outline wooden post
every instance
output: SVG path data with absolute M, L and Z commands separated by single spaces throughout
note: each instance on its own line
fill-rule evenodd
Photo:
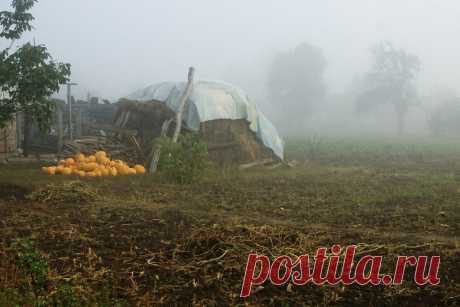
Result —
M 176 124 L 175 131 L 173 137 L 173 142 L 176 143 L 181 130 L 182 120 L 182 114 L 185 107 L 185 105 L 191 93 L 193 86 L 194 73 L 195 71 L 194 67 L 190 67 L 189 69 L 188 76 L 188 82 L 186 86 L 186 88 L 181 98 L 179 106 L 179 109 L 176 115 Z
M 71 91 L 71 84 L 67 84 L 67 95 L 68 113 L 68 127 L 69 139 L 72 140 L 73 140 L 72 121 L 72 110 Z
M 153 150 L 153 154 L 151 162 L 150 161 L 149 173 L 155 173 L 157 169 L 161 153 L 161 145 L 159 144 L 155 144 Z M 167 134 L 168 129 L 173 119 L 169 119 L 165 121 L 164 120 L 162 127 L 161 135 L 159 136 L 166 136 Z
M 191 68 L 190 66 L 188 74 L 188 81 L 184 92 L 181 98 L 178 111 L 176 115 L 176 119 L 175 125 L 176 123 L 174 134 L 172 139 L 174 143 L 176 143 L 181 130 L 182 116 L 183 111 L 186 103 L 191 93 L 193 85 L 194 74 L 195 70 L 192 66 Z M 155 144 L 153 149 L 153 154 L 149 169 L 149 173 L 154 173 L 156 172 L 161 153 L 161 147 L 159 144 Z M 162 127 L 161 136 L 165 136 L 170 125 L 173 120 L 169 119 L 163 123 Z
M 82 109 L 79 107 L 76 113 L 76 137 L 78 138 L 82 136 Z
M 22 149 L 23 147 L 23 114 L 22 112 L 18 112 L 17 114 L 16 112 L 16 136 L 17 138 L 16 143 L 16 147 Z
M 76 83 L 67 83 L 67 95 L 68 113 L 68 127 L 69 139 L 72 140 L 73 140 L 72 115 L 72 101 L 73 97 L 71 95 L 71 86 L 76 85 L 78 84 Z
M 128 123 L 131 115 L 131 111 L 127 110 L 129 111 L 125 112 L 120 125 L 121 128 L 125 128 L 126 124 Z
M 30 153 L 30 149 L 31 133 L 33 121 L 32 123 L 32 117 L 30 113 L 30 111 L 25 111 L 24 114 L 24 132 L 23 149 L 23 153 L 24 157 L 28 157 Z
M 63 124 L 63 111 L 61 106 L 57 101 L 56 106 L 57 126 L 57 135 L 58 139 L 57 146 L 58 159 L 61 159 L 62 150 L 63 146 L 64 131 Z

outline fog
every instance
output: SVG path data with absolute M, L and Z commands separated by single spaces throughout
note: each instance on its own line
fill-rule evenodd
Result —
M 262 109 L 281 126 L 286 123 L 275 119 L 280 107 L 268 99 L 267 83 L 270 66 L 277 53 L 293 50 L 300 44 L 305 42 L 322 49 L 327 64 L 324 74 L 327 95 L 322 109 L 305 119 L 307 129 L 321 131 L 328 127 L 343 130 L 342 123 L 335 119 L 351 112 L 352 99 L 344 98 L 354 82 L 371 67 L 370 47 L 384 40 L 419 57 L 421 70 L 415 83 L 421 97 L 431 97 L 448 90 L 455 93 L 460 85 L 460 41 L 457 36 L 460 31 L 460 1 L 422 1 L 418 0 L 396 1 L 365 0 L 359 1 L 261 1 L 171 0 L 165 1 L 153 0 L 80 0 L 76 1 L 40 0 L 33 9 L 35 29 L 24 36 L 24 40 L 46 45 L 56 60 L 72 63 L 72 81 L 79 83 L 74 89 L 75 98 L 86 98 L 87 93 L 114 101 L 126 94 L 156 82 L 185 80 L 188 66 L 195 66 L 198 79 L 225 80 L 243 88 Z M 439 100 L 423 99 L 422 106 L 411 110 L 408 115 L 408 132 L 424 131 L 427 113 Z M 347 127 L 358 131 L 360 127 L 383 127 L 382 113 L 392 119 L 391 110 L 386 109 L 375 115 L 366 115 L 361 124 L 353 127 L 351 120 Z M 1 0 L 0 11 L 9 9 L 10 1 Z M 388 131 L 395 130 L 388 124 Z

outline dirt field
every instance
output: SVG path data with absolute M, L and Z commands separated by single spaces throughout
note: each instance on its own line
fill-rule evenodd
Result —
M 0 167 L 0 306 L 33 305 L 77 306 L 86 305 L 111 306 L 151 305 L 180 306 L 266 306 L 460 306 L 460 146 L 451 140 L 440 144 L 429 141 L 400 141 L 385 140 L 377 142 L 352 140 L 337 142 L 333 140 L 308 139 L 291 141 L 287 146 L 288 156 L 299 160 L 299 165 L 292 169 L 238 171 L 233 169 L 209 172 L 202 182 L 189 185 L 176 185 L 161 181 L 161 176 L 130 177 L 86 180 L 79 182 L 74 178 L 50 177 L 40 174 L 39 165 L 10 164 Z M 275 287 L 267 283 L 248 299 L 244 300 L 239 297 L 247 256 L 252 251 L 272 256 L 314 253 L 319 246 L 329 247 L 335 244 L 359 244 L 360 254 L 385 255 L 384 270 L 390 273 L 397 255 L 441 255 L 440 285 L 419 287 L 409 280 L 401 286 L 333 286 Z

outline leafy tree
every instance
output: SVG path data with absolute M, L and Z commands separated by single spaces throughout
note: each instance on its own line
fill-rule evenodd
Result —
M 23 112 L 25 116 L 24 139 L 24 155 L 28 154 L 30 127 L 32 121 L 37 122 L 41 130 L 45 130 L 49 127 L 52 117 L 54 105 L 49 99 L 52 94 L 59 90 L 59 86 L 69 81 L 70 71 L 70 64 L 56 63 L 45 46 L 27 43 L 12 53 L 10 47 L 0 52 L 0 90 L 2 94 L 0 101 L 0 127 L 4 126 L 17 112 Z M 35 18 L 28 12 L 37 0 L 13 0 L 12 5 L 14 12 L 0 11 L 0 37 L 13 40 L 19 39 L 24 32 L 32 29 L 30 22 Z
M 398 134 L 401 135 L 404 130 L 404 121 L 410 106 L 417 102 L 417 92 L 414 83 L 420 68 L 420 62 L 418 57 L 401 49 L 396 49 L 389 43 L 380 43 L 372 49 L 373 63 L 372 69 L 368 72 L 364 79 L 364 89 L 358 96 L 356 103 L 357 112 L 365 112 L 370 111 L 383 104 L 389 104 L 393 106 L 396 113 Z
M 321 101 L 325 96 L 326 88 L 323 76 L 326 68 L 326 61 L 321 49 L 307 43 L 303 43 L 298 46 L 292 51 L 278 54 L 271 66 L 268 82 L 268 87 L 270 98 L 273 104 L 279 108 L 280 112 L 284 113 L 285 119 L 296 120 L 302 119 L 308 117 L 314 109 L 315 104 Z
M 1 26 L 0 37 L 2 38 L 14 40 L 15 39 L 19 39 L 23 33 L 32 29 L 31 22 L 35 18 L 28 12 L 33 6 L 37 0 L 13 0 L 12 7 L 15 9 L 14 12 L 4 11 L 0 11 L 0 28 Z
M 14 53 L 2 60 L 0 64 L 0 89 L 7 94 L 7 98 L 2 99 L 0 106 L 0 110 L 7 109 L 5 110 L 15 112 L 22 111 L 28 114 L 32 114 L 34 120 L 38 123 L 40 128 L 44 130 L 49 126 L 49 122 L 52 117 L 54 104 L 48 97 L 59 90 L 59 86 L 69 80 L 70 70 L 70 64 L 55 63 L 52 59 L 45 46 L 41 45 L 36 46 L 26 43 Z M 2 112 L 6 117 L 12 113 Z

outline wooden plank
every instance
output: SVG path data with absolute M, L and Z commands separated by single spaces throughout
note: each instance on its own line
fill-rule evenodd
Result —
M 81 137 L 82 135 L 82 110 L 83 109 L 79 108 L 78 109 L 76 112 L 76 129 L 75 133 L 77 138 Z
M 123 119 L 121 123 L 120 128 L 124 128 L 128 122 L 130 118 L 131 114 L 131 111 L 128 110 L 127 112 L 123 114 Z
M 139 143 L 135 137 L 136 136 L 129 136 L 128 139 L 133 146 L 136 150 L 138 155 L 143 162 L 144 165 L 145 163 L 145 156 L 144 152 L 141 147 Z
M 186 103 L 191 93 L 193 86 L 194 73 L 195 71 L 194 67 L 190 67 L 189 69 L 188 76 L 188 82 L 185 90 L 181 98 L 179 106 L 179 109 L 176 115 L 176 124 L 175 131 L 173 137 L 173 142 L 176 143 L 181 130 L 182 122 L 182 116 L 185 106 Z
M 175 129 L 172 141 L 176 143 L 182 127 L 182 114 L 184 110 L 185 105 L 191 93 L 193 85 L 194 74 L 195 70 L 192 66 L 191 68 L 190 66 L 188 74 L 188 82 L 185 90 L 181 98 L 178 111 L 176 115 L 175 125 Z M 161 153 L 161 147 L 159 144 L 155 144 L 156 148 L 154 149 L 154 153 L 150 165 L 149 170 L 150 174 L 156 172 Z M 163 123 L 162 128 L 161 136 L 166 136 L 167 131 L 170 125 L 173 120 L 169 119 Z
M 264 159 L 249 163 L 240 165 L 239 168 L 240 169 L 246 169 L 251 168 L 257 166 L 263 165 L 271 163 L 272 163 L 275 161 L 271 158 L 266 158 L 268 159 Z
M 56 107 L 57 127 L 57 132 L 58 140 L 57 147 L 58 159 L 61 159 L 64 140 L 64 136 L 63 111 L 60 105 L 56 103 Z
M 154 146 L 152 159 L 150 165 L 149 169 L 149 173 L 155 173 L 157 169 L 161 153 L 161 145 L 159 144 L 155 144 Z M 170 125 L 173 121 L 173 119 L 170 119 L 163 122 L 161 136 L 166 136 L 168 129 Z
M 135 130 L 125 129 L 114 126 L 108 124 L 104 124 L 88 123 L 86 124 L 87 128 L 97 130 L 102 130 L 121 134 L 134 136 L 137 135 L 137 131 Z

